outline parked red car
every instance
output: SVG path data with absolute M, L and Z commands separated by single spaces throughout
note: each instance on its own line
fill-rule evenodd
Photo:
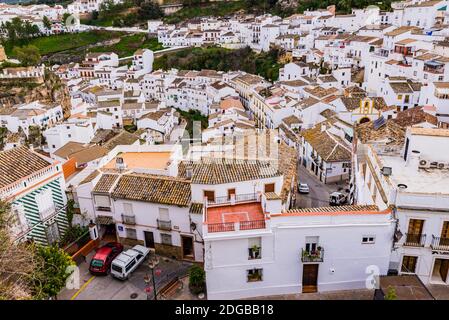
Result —
M 89 270 L 91 274 L 98 275 L 105 275 L 109 272 L 111 264 L 114 258 L 120 254 L 123 250 L 123 245 L 119 243 L 115 242 L 110 242 L 95 251 L 96 252 L 91 260 Z

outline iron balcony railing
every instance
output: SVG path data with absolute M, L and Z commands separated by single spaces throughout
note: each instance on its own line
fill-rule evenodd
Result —
M 449 251 L 449 238 L 443 237 L 437 237 L 433 235 L 432 236 L 431 248 L 435 250 L 444 251 Z
M 111 212 L 111 208 L 110 207 L 106 207 L 98 206 L 96 208 L 97 211 L 110 212 Z
M 122 220 L 124 224 L 134 225 L 136 224 L 136 220 L 134 215 L 125 215 L 123 214 L 122 216 Z
M 165 230 L 170 231 L 172 228 L 171 224 L 171 220 L 163 220 L 157 219 L 157 223 L 158 229 L 163 230 Z
M 302 248 L 301 257 L 302 262 L 323 262 L 324 260 L 324 250 L 321 246 L 319 251 L 318 249 L 313 251 L 310 250 L 308 251 Z
M 404 244 L 404 246 L 424 247 L 426 240 L 426 234 L 414 234 L 406 233 L 405 236 L 406 236 Z

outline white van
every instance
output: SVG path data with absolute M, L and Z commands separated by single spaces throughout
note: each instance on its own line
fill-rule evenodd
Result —
M 150 251 L 150 249 L 141 245 L 137 245 L 132 248 L 126 251 L 121 253 L 112 261 L 111 266 L 111 275 L 119 279 L 123 280 L 128 279 L 129 275 L 143 262 L 148 255 Z

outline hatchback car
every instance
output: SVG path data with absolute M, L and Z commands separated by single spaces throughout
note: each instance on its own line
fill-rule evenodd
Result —
M 305 194 L 310 192 L 309 187 L 306 183 L 299 183 L 298 189 L 299 193 L 303 193 Z
M 123 246 L 119 243 L 114 242 L 110 242 L 98 249 L 96 251 L 90 263 L 89 270 L 91 274 L 98 275 L 105 275 L 109 273 L 110 269 L 111 263 L 114 259 L 116 257 L 123 251 Z

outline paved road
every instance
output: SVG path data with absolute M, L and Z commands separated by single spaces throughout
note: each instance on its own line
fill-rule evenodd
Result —
M 146 284 L 144 278 L 147 274 L 151 279 L 151 272 L 145 260 L 131 275 L 128 280 L 122 281 L 114 278 L 110 275 L 104 276 L 93 276 L 88 272 L 88 263 L 83 263 L 79 266 L 80 274 L 80 288 L 72 289 L 63 289 L 58 296 L 58 300 L 128 300 L 132 299 L 139 300 L 143 300 L 147 299 L 147 294 L 145 291 Z M 157 289 L 161 288 L 176 276 L 182 276 L 186 275 L 191 263 L 160 257 L 159 263 L 155 270 L 160 270 L 160 274 L 155 276 Z M 93 252 L 88 256 L 87 261 L 90 261 L 93 254 Z M 153 299 L 153 291 L 148 298 Z M 152 282 L 148 285 L 152 288 Z
M 305 208 L 316 207 L 329 206 L 329 195 L 333 192 L 338 190 L 343 186 L 340 184 L 331 184 L 327 185 L 323 183 L 314 175 L 309 172 L 306 168 L 299 164 L 298 167 L 298 178 L 299 182 L 308 184 L 310 190 L 309 194 L 298 194 L 297 197 L 296 208 Z

